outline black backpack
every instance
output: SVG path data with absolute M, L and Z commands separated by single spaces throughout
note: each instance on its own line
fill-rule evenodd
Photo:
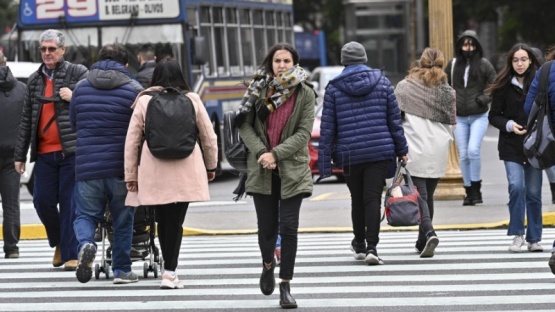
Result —
M 523 149 L 525 155 L 532 166 L 538 169 L 547 169 L 555 164 L 555 140 L 551 116 L 548 88 L 549 84 L 549 75 L 552 64 L 552 60 L 544 64 L 540 69 L 539 83 L 538 92 L 532 106 L 529 117 L 527 127 L 528 131 L 524 139 Z
M 149 102 L 146 112 L 145 123 L 145 139 L 151 154 L 157 158 L 164 159 L 179 159 L 188 157 L 194 149 L 198 138 L 198 131 L 196 123 L 196 113 L 192 102 L 185 94 L 174 88 L 166 88 L 158 92 L 150 92 L 153 96 Z

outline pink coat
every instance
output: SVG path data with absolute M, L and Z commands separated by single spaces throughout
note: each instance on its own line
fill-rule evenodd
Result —
M 198 143 L 190 156 L 184 159 L 166 160 L 155 158 L 150 152 L 145 141 L 142 147 L 140 166 L 138 165 L 139 147 L 143 139 L 146 109 L 152 96 L 143 94 L 147 91 L 158 90 L 162 87 L 151 87 L 138 95 L 133 106 L 134 110 L 128 130 L 125 146 L 125 182 L 138 181 L 138 192 L 128 192 L 125 204 L 130 206 L 151 205 L 158 205 L 179 202 L 187 202 L 206 201 L 210 200 L 208 184 L 207 169 L 213 169 L 217 167 L 217 159 L 218 155 L 217 138 L 207 112 L 198 95 L 192 92 L 186 93 L 193 103 L 196 113 L 196 120 L 204 156 Z

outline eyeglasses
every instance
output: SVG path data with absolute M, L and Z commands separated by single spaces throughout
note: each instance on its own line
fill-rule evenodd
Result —
M 52 53 L 58 50 L 61 47 L 40 47 L 39 50 L 43 53 L 45 53 L 47 51 L 51 53 Z
M 527 57 L 523 57 L 521 58 L 513 58 L 512 61 L 514 63 L 522 62 L 523 63 L 527 62 L 530 59 Z

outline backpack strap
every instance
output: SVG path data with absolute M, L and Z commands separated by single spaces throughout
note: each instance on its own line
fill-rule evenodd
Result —
M 68 63 L 68 67 L 67 67 L 65 76 L 63 82 L 63 87 L 67 87 L 69 88 L 71 80 L 72 76 L 73 77 L 75 70 L 75 65 L 71 63 Z

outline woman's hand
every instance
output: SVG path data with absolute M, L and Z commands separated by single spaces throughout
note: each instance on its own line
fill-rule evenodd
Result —
M 129 181 L 131 182 L 126 182 L 126 187 L 129 192 L 137 192 L 138 188 L 138 185 L 136 181 Z
M 266 152 L 262 154 L 257 161 L 264 169 L 274 170 L 277 166 L 275 159 L 272 153 L 270 152 Z
M 513 130 L 514 133 L 518 135 L 523 135 L 527 133 L 526 127 L 522 126 L 515 122 L 514 122 L 512 126 Z

